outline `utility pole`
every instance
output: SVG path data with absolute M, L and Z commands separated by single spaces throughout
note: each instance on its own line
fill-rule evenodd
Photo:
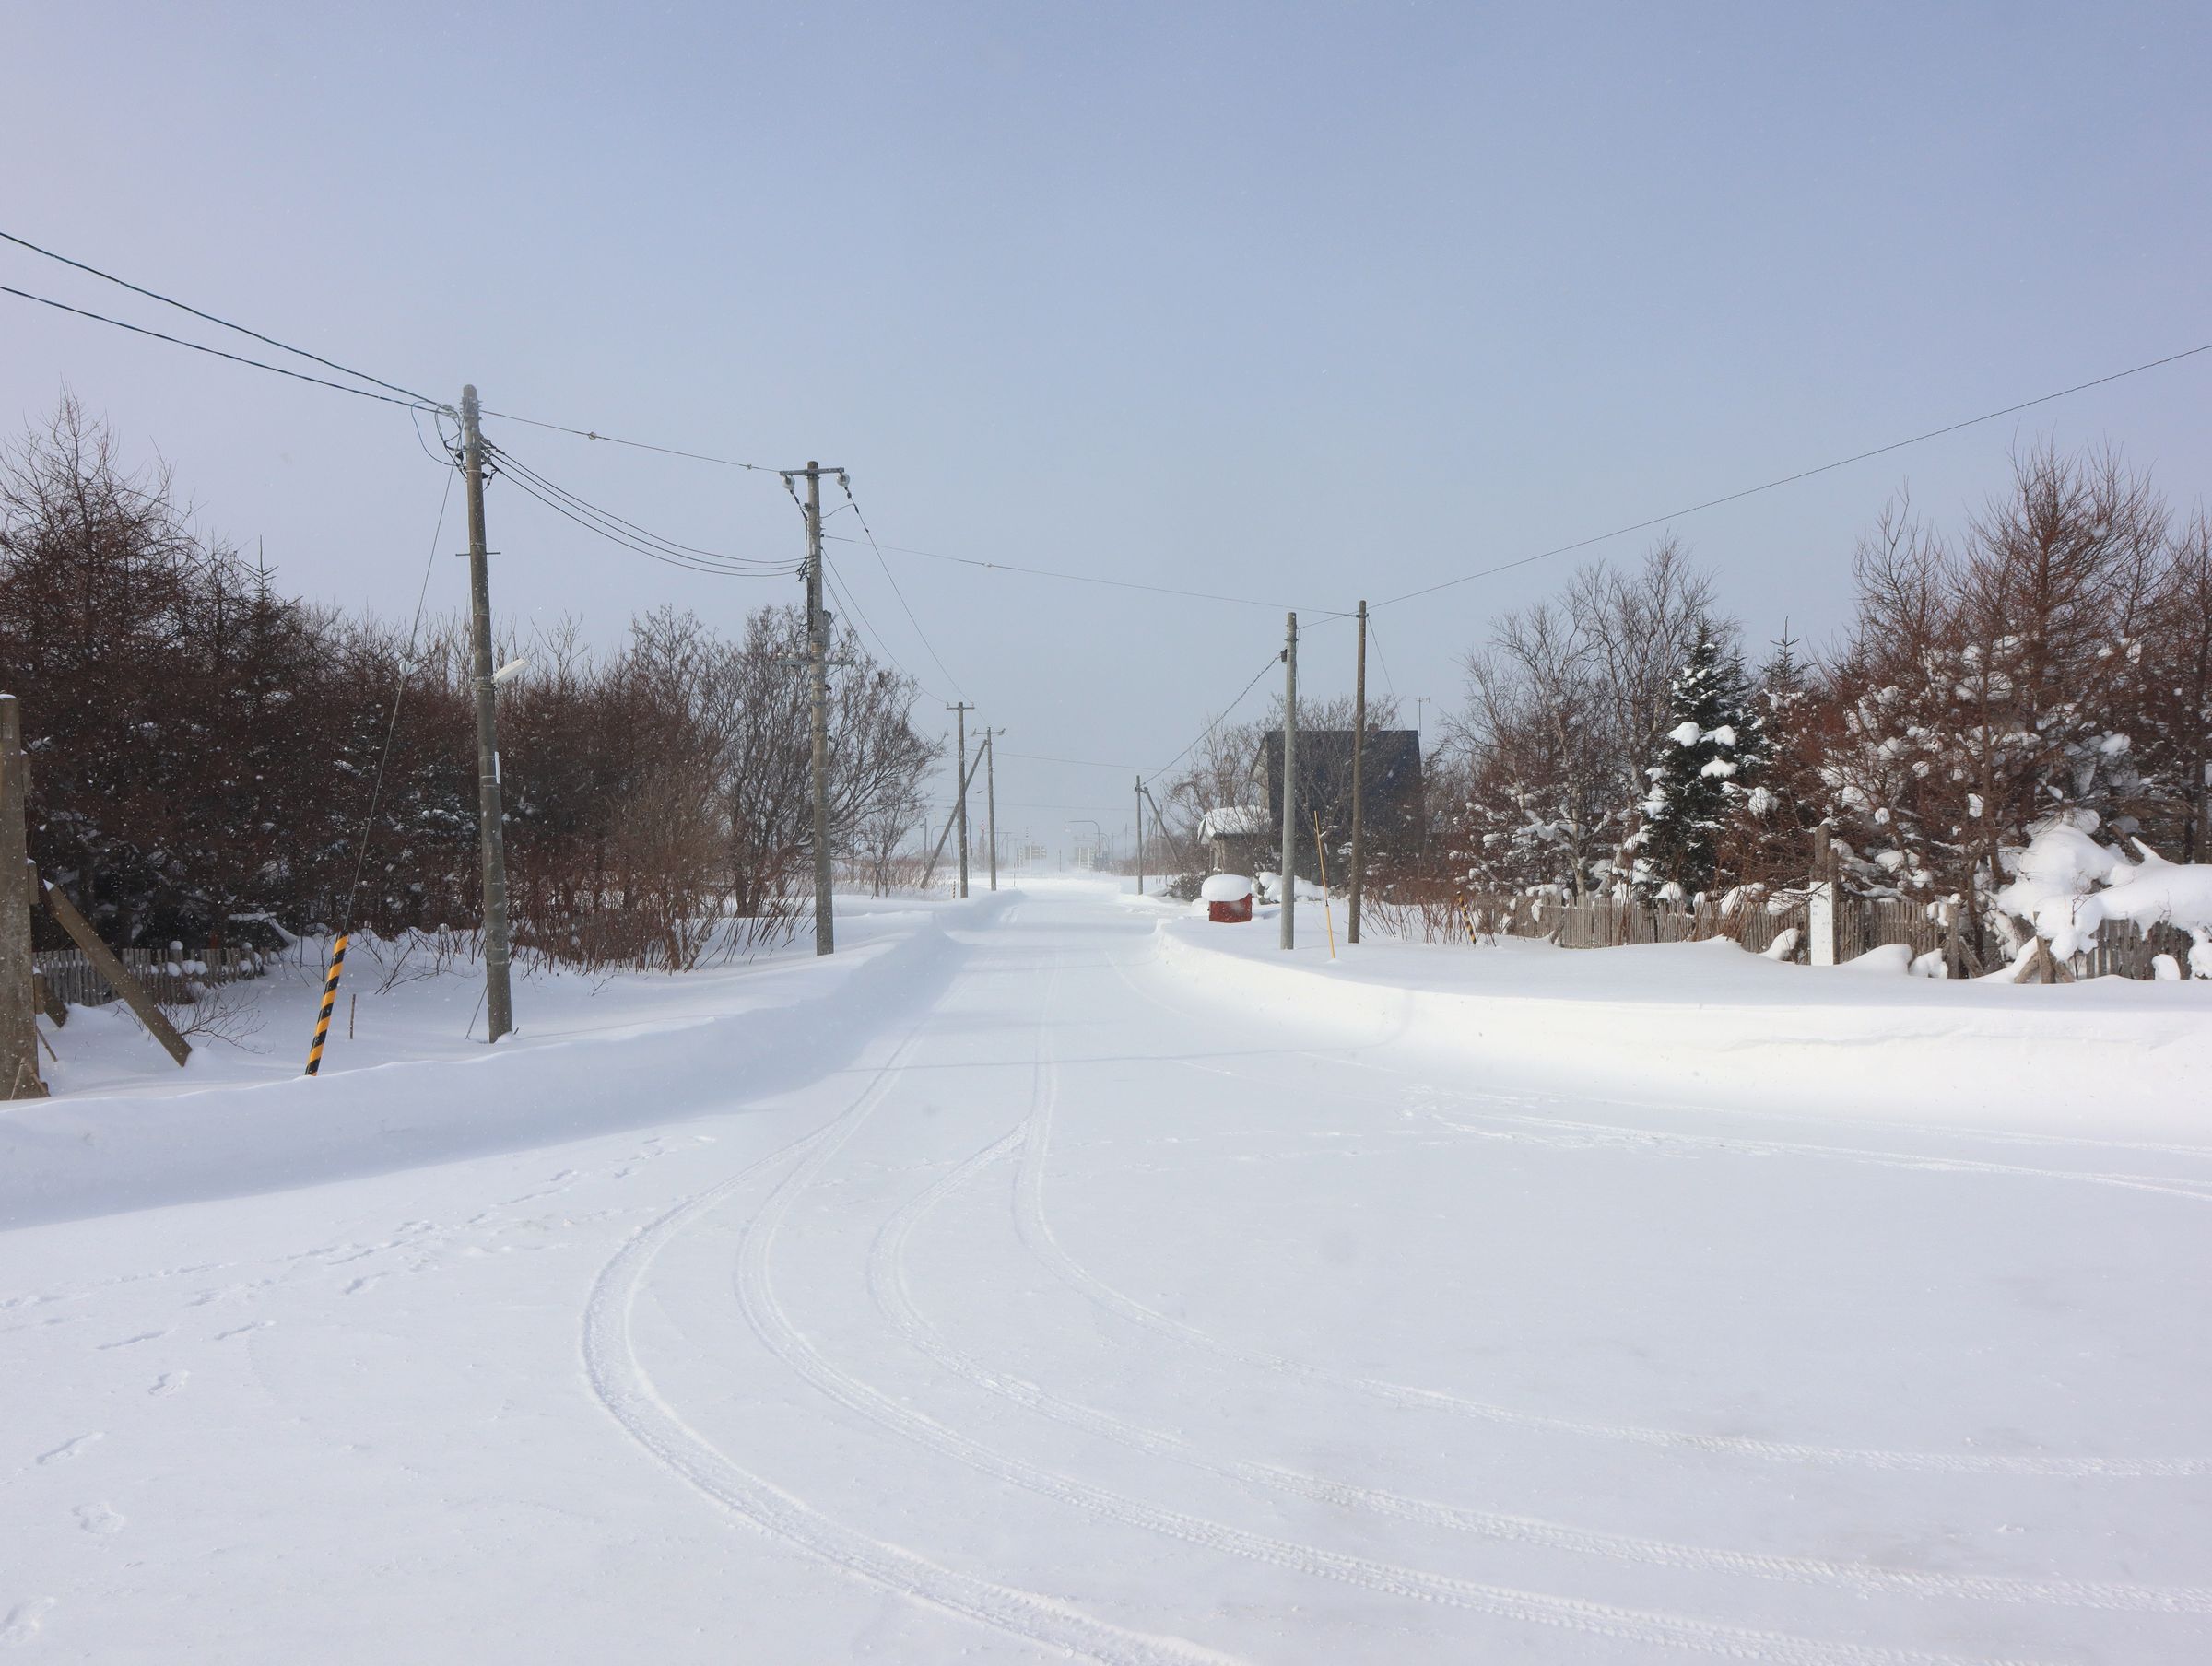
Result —
M 484 496 L 485 475 L 477 389 L 467 384 L 462 391 L 463 470 L 465 477 L 471 587 L 471 649 L 478 757 L 479 828 L 482 871 L 488 1043 L 493 1043 L 513 1029 L 511 990 L 508 899 L 503 847 L 503 808 L 498 748 Z
M 948 709 L 956 711 L 959 768 L 957 773 L 960 784 L 956 809 L 956 815 L 959 831 L 959 896 L 963 898 L 969 897 L 971 862 L 967 806 L 967 784 L 969 774 L 965 746 L 965 711 L 973 709 L 968 702 L 962 701 Z
M 1363 757 L 1366 720 L 1366 698 L 1367 602 L 1362 598 L 1357 610 L 1358 638 L 1353 748 L 1350 873 L 1348 886 L 1348 944 L 1357 944 L 1360 940 L 1360 922 L 1364 859 L 1363 836 L 1364 804 Z
M 1144 788 L 1142 776 L 1135 777 L 1135 860 L 1137 894 L 1141 897 L 1144 893 L 1145 881 L 1143 839 Z
M 997 878 L 994 737 L 1006 732 L 1002 729 L 986 729 L 983 733 L 987 797 L 987 830 L 990 891 L 996 892 L 998 886 Z
M 36 1098 L 47 1095 L 38 1066 L 39 1045 L 33 993 L 32 901 L 40 883 L 27 851 L 28 757 L 22 745 L 20 710 L 15 696 L 0 694 L 0 1099 Z
M 834 952 L 833 874 L 830 831 L 827 668 L 829 619 L 823 604 L 824 577 L 818 463 L 810 459 L 806 467 L 806 605 L 808 640 L 812 808 L 812 839 L 814 847 L 815 932 L 817 956 L 828 956 Z
M 1285 708 L 1281 752 L 1282 763 L 1282 812 L 1280 862 L 1279 948 L 1287 951 L 1295 947 L 1295 868 L 1299 829 L 1296 804 L 1297 674 L 1297 616 L 1293 610 L 1287 616 Z

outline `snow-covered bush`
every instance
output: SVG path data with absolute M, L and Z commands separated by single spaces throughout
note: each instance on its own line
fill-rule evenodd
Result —
M 2034 830 L 2029 845 L 2011 860 L 2015 879 L 1997 893 L 1996 904 L 2008 914 L 2028 920 L 2057 957 L 2069 958 L 2094 946 L 2100 928 L 2108 921 L 2129 921 L 2142 929 L 2164 923 L 2190 933 L 2194 942 L 2188 962 L 2194 977 L 2212 979 L 2212 864 L 2169 862 L 2139 839 L 2134 841 L 2136 859 L 2093 838 L 2100 824 L 2094 812 L 2075 809 L 2050 818 Z

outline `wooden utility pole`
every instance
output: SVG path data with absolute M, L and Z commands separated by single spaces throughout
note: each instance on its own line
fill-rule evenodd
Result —
M 971 862 L 967 809 L 967 783 L 970 774 L 965 748 L 965 711 L 973 709 L 968 702 L 962 701 L 947 709 L 955 710 L 958 739 L 958 775 L 961 784 L 956 806 L 956 816 L 959 832 L 959 896 L 964 898 L 969 896 Z
M 989 887 L 993 893 L 998 889 L 997 878 L 994 737 L 1006 732 L 1002 729 L 985 728 L 983 738 L 987 795 L 987 813 L 986 834 L 988 843 Z
M 1347 944 L 1359 944 L 1364 866 L 1363 824 L 1364 820 L 1363 752 L 1366 723 L 1366 685 L 1365 680 L 1368 604 L 1363 598 L 1357 608 L 1358 638 L 1352 768 L 1352 801 Z
M 20 705 L 13 695 L 0 695 L 0 1097 L 11 1099 L 43 1097 L 47 1091 L 39 1071 L 31 928 L 33 873 L 27 850 L 28 757 L 22 746 Z
M 508 900 L 503 849 L 503 808 L 498 748 L 484 495 L 485 475 L 477 390 L 469 384 L 463 389 L 461 409 L 470 561 L 472 676 L 477 733 L 479 813 L 488 1040 L 491 1044 L 513 1029 L 511 991 Z
M 1283 657 L 1286 667 L 1285 703 L 1281 752 L 1282 817 L 1280 849 L 1279 948 L 1288 951 L 1295 944 L 1295 866 L 1299 828 L 1296 808 L 1297 673 L 1297 615 L 1292 611 L 1287 615 L 1287 639 Z

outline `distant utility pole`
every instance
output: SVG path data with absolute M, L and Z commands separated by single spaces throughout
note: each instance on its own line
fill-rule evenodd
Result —
M 1299 831 L 1296 804 L 1297 675 L 1298 617 L 1293 610 L 1287 616 L 1287 639 L 1283 657 L 1286 667 L 1285 705 L 1282 746 L 1282 812 L 1280 860 L 1279 948 L 1288 951 L 1295 944 L 1295 864 Z
M 994 737 L 1006 732 L 1002 729 L 986 728 L 983 733 L 987 797 L 987 830 L 990 891 L 994 892 L 998 889 L 997 877 Z
M 956 809 L 956 815 L 959 831 L 959 897 L 965 898 L 970 894 L 971 862 L 967 806 L 967 783 L 969 773 L 965 745 L 965 712 L 973 707 L 962 701 L 948 709 L 956 711 L 959 768 L 957 773 L 960 784 Z
M 478 754 L 479 831 L 482 868 L 488 1042 L 493 1043 L 513 1029 L 511 991 L 508 898 L 503 849 L 503 808 L 498 748 L 484 496 L 485 474 L 477 389 L 467 384 L 462 391 L 463 470 L 465 481 L 471 584 L 471 651 Z
M 1351 837 L 1347 943 L 1357 944 L 1360 940 L 1360 917 L 1363 880 L 1363 759 L 1366 704 L 1367 602 L 1362 598 L 1357 610 L 1358 638 L 1352 772 Z
M 1144 858 L 1143 837 L 1144 791 L 1143 780 L 1140 774 L 1135 779 L 1135 862 L 1136 872 L 1136 891 L 1139 896 L 1144 895 Z

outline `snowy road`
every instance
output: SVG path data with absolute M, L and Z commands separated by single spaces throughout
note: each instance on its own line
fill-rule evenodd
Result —
M 951 922 L 924 977 L 844 1010 L 852 1042 L 827 1074 L 757 1096 L 740 1076 L 656 1120 L 653 1038 L 629 1042 L 619 1085 L 579 1064 L 575 1093 L 629 1097 L 609 1130 L 571 1143 L 0 1233 L 0 1639 L 29 1660 L 1500 1662 L 1730 1659 L 1838 1666 L 1938 1661 L 2192 1662 L 2212 1658 L 2212 1357 L 2205 1325 L 2212 1139 L 1963 1116 L 1939 1104 L 1916 1120 L 1700 1098 L 1658 1067 L 1645 1094 L 1561 1057 L 1544 1074 L 1488 1069 L 1480 1047 L 1370 1010 L 1252 999 L 1164 949 L 1153 907 L 1091 889 L 1042 887 Z

